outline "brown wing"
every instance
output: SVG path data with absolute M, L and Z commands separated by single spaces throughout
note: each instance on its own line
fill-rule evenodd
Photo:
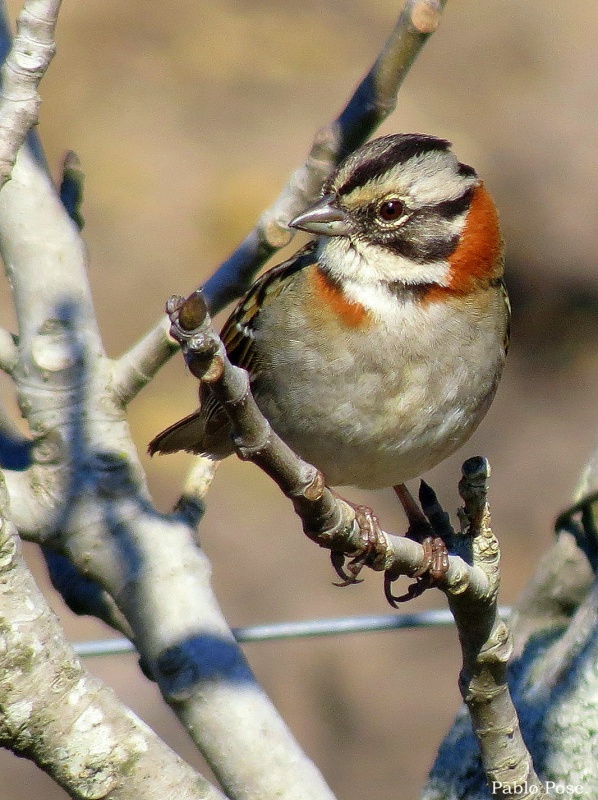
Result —
M 258 279 L 239 303 L 223 327 L 221 337 L 231 362 L 247 370 L 251 381 L 255 380 L 260 370 L 255 347 L 255 331 L 258 324 L 260 309 L 275 298 L 283 291 L 290 276 L 313 263 L 316 243 L 311 241 L 290 259 L 274 267 Z M 183 450 L 197 454 L 207 454 L 218 459 L 224 458 L 232 452 L 228 418 L 206 385 L 200 384 L 200 408 L 190 415 L 175 423 L 156 436 L 148 446 L 149 453 L 170 453 Z

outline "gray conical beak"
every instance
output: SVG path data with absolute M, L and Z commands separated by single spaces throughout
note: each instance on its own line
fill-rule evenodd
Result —
M 317 235 L 336 236 L 345 236 L 349 234 L 348 220 L 345 212 L 333 204 L 334 199 L 333 195 L 327 195 L 289 222 L 289 227 L 297 228 Z

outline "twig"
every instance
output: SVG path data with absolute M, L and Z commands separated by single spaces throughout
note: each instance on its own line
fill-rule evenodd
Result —
M 254 276 L 273 254 L 290 242 L 294 234 L 286 224 L 318 197 L 323 182 L 343 158 L 367 139 L 395 108 L 397 93 L 409 69 L 428 38 L 437 28 L 446 0 L 407 0 L 388 40 L 374 64 L 338 117 L 317 132 L 305 163 L 294 172 L 274 204 L 262 214 L 256 226 L 231 255 L 213 274 L 203 286 L 205 297 L 211 312 L 216 313 L 247 290 Z M 174 350 L 165 339 L 159 325 L 116 364 L 119 391 L 124 401 L 128 402 L 172 355 Z M 138 368 L 135 361 L 138 356 L 144 360 L 143 368 Z M 149 352 L 154 345 L 155 353 Z
M 206 457 L 198 457 L 194 459 L 193 464 L 186 478 L 182 493 L 175 507 L 174 512 L 182 517 L 191 526 L 196 530 L 205 512 L 205 499 L 211 485 L 220 462 Z
M 232 425 L 235 448 L 240 459 L 252 461 L 268 474 L 291 501 L 302 522 L 305 534 L 320 546 L 351 559 L 363 559 L 363 564 L 377 571 L 384 571 L 394 579 L 401 575 L 413 576 L 425 565 L 426 555 L 422 546 L 414 540 L 380 531 L 374 547 L 362 528 L 355 508 L 330 490 L 325 484 L 322 474 L 313 466 L 303 461 L 277 436 L 261 413 L 251 393 L 246 371 L 231 364 L 218 335 L 213 329 L 201 292 L 197 291 L 188 298 L 174 297 L 169 300 L 167 309 L 171 322 L 171 334 L 181 345 L 189 368 L 194 375 L 210 385 L 211 390 L 229 416 Z M 488 598 L 489 584 L 485 572 L 475 566 L 471 567 L 460 557 L 453 555 L 449 560 L 449 569 L 441 584 L 445 592 L 461 594 L 465 592 L 482 600 Z
M 123 406 L 127 405 L 137 394 L 154 376 L 163 365 L 178 349 L 177 345 L 168 333 L 168 326 L 163 316 L 158 324 L 153 328 L 118 359 L 113 362 L 112 371 L 112 383 L 115 395 Z
M 17 20 L 17 33 L 1 72 L 0 117 L 0 188 L 9 179 L 19 150 L 32 126 L 37 123 L 39 106 L 41 102 L 37 88 L 50 63 L 56 49 L 54 38 L 54 30 L 62 0 L 26 0 Z
M 83 193 L 84 175 L 81 169 L 79 157 L 72 151 L 68 151 L 65 156 L 63 163 L 63 172 L 59 192 L 61 200 L 70 217 L 75 223 L 80 231 L 84 226 L 84 219 L 81 212 L 83 200 Z
M 465 505 L 461 514 L 462 532 L 471 540 L 473 565 L 482 570 L 488 578 L 489 592 L 485 598 L 478 598 L 469 594 L 448 594 L 448 602 L 456 623 L 462 650 L 463 662 L 460 678 L 460 689 L 470 714 L 474 732 L 479 744 L 483 766 L 494 797 L 549 797 L 545 787 L 536 775 L 530 754 L 523 741 L 516 711 L 507 685 L 507 664 L 512 650 L 512 638 L 507 624 L 499 617 L 497 602 L 500 575 L 498 543 L 490 527 L 490 515 L 487 500 L 487 483 L 489 468 L 485 459 L 471 460 L 465 464 L 459 491 Z

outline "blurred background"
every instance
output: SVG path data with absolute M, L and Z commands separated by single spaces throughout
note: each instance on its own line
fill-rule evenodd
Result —
M 66 0 L 57 29 L 58 52 L 43 83 L 40 134 L 55 178 L 67 148 L 78 152 L 85 175 L 84 232 L 99 320 L 110 355 L 118 355 L 155 323 L 169 294 L 191 292 L 228 255 L 307 153 L 314 131 L 338 112 L 383 45 L 402 3 L 385 0 L 229 0 L 162 2 L 155 0 Z M 458 157 L 482 173 L 499 206 L 508 252 L 508 278 L 514 306 L 513 342 L 505 376 L 487 420 L 466 447 L 427 476 L 450 512 L 458 506 L 457 487 L 462 459 L 481 452 L 492 461 L 492 518 L 504 552 L 502 603 L 514 601 L 552 540 L 553 518 L 568 502 L 596 435 L 598 394 L 598 263 L 597 250 L 598 15 L 582 0 L 550 5 L 541 0 L 450 0 L 440 28 L 424 50 L 401 91 L 398 109 L 379 132 L 426 132 L 451 139 Z M 416 797 L 439 744 L 458 707 L 459 650 L 454 629 L 352 635 L 340 638 L 249 645 L 244 652 L 307 753 L 316 761 L 339 798 L 385 800 Z M 327 556 L 304 538 L 288 503 L 255 467 L 230 459 L 219 470 L 201 530 L 201 541 L 213 562 L 216 593 L 232 625 L 342 615 L 387 613 L 380 576 L 372 573 L 358 587 L 336 589 Z M 196 385 L 177 356 L 132 404 L 130 419 L 159 509 L 168 510 L 177 497 L 191 457 L 145 458 L 146 443 L 160 429 L 195 408 Z M 186 736 L 132 656 L 91 658 L 85 664 L 191 763 L 202 764 Z M 34 766 L 2 751 L 0 800 L 67 797 Z M 349 492 L 349 498 L 374 505 L 386 530 L 401 532 L 405 524 L 392 493 Z M 47 594 L 74 641 L 112 635 L 94 620 L 75 618 L 50 588 Z M 14 317 L 6 281 L 0 295 L 1 325 L 14 328 Z M 407 610 L 444 606 L 442 594 L 430 591 Z M 48 581 L 32 547 L 27 555 L 44 587 Z M 2 398 L 14 407 L 9 381 L 2 377 Z M 9 2 L 13 20 L 20 4 Z

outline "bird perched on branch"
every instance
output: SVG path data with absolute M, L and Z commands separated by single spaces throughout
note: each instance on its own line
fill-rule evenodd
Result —
M 487 412 L 499 382 L 507 349 L 509 308 L 503 277 L 503 248 L 497 213 L 492 198 L 473 168 L 457 161 L 448 141 L 427 135 L 409 134 L 379 137 L 351 154 L 325 182 L 321 199 L 289 224 L 317 236 L 288 260 L 259 277 L 225 324 L 220 336 L 233 363 L 248 370 L 256 402 L 272 427 L 297 454 L 320 469 L 329 485 L 350 484 L 365 488 L 398 487 L 442 461 L 468 440 Z M 150 454 L 184 450 L 221 459 L 233 452 L 228 418 L 205 385 L 200 386 L 200 409 L 160 433 L 149 445 Z

